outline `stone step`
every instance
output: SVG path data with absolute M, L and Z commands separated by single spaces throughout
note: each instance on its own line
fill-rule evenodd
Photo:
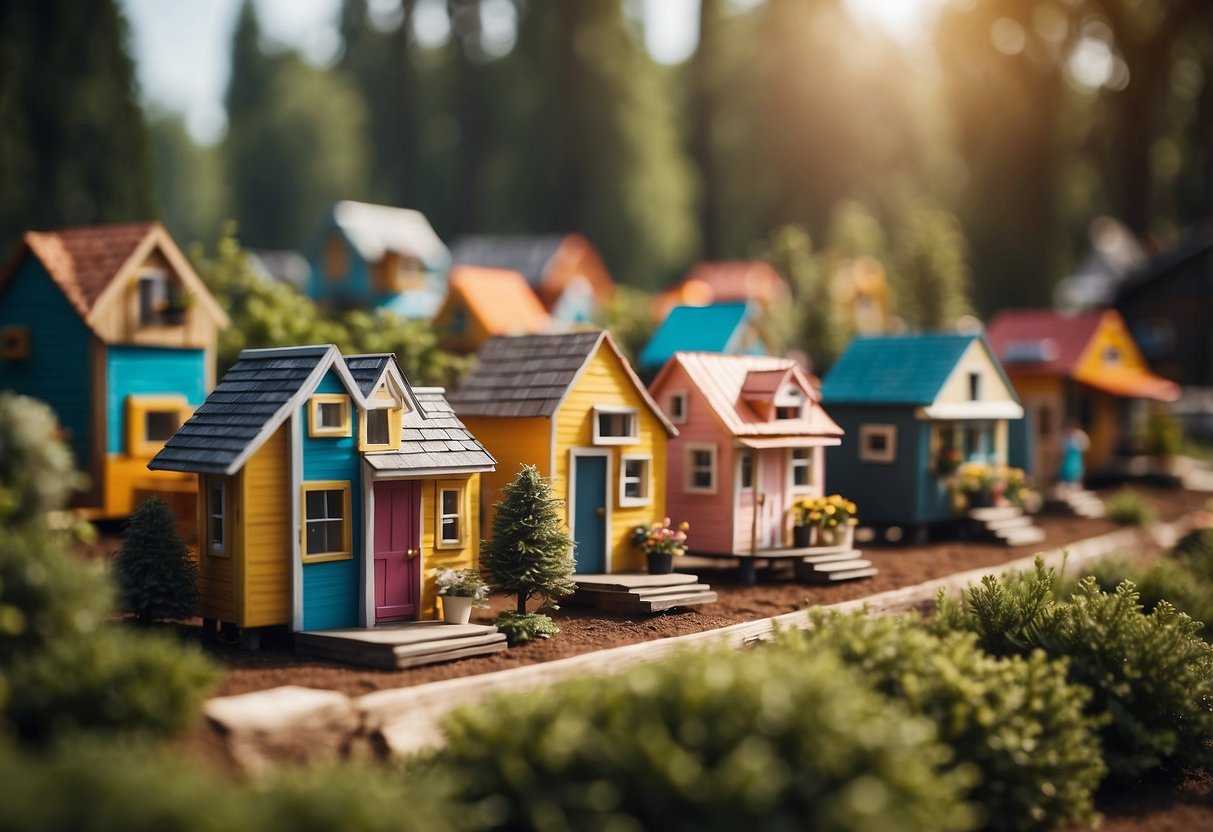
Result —
M 1002 506 L 1000 507 L 986 507 L 971 509 L 968 513 L 969 517 L 980 522 L 1003 520 L 1019 516 L 1023 514 L 1023 510 L 1017 506 Z
M 505 636 L 494 627 L 482 625 L 448 625 L 441 622 L 423 622 L 400 627 L 354 628 L 296 633 L 295 648 L 297 653 L 325 659 L 385 669 L 400 669 L 495 652 L 507 648 Z
M 860 558 L 851 560 L 821 563 L 815 563 L 810 565 L 813 572 L 821 574 L 866 568 L 872 566 L 871 561 Z
M 861 557 L 861 551 L 857 549 L 848 549 L 842 551 L 822 554 L 806 555 L 799 561 L 808 564 L 818 564 L 854 560 Z
M 998 520 L 983 521 L 986 529 L 992 532 L 996 532 L 1004 530 L 1027 527 L 1033 525 L 1032 519 L 1024 514 L 1019 516 Z
M 866 578 L 878 574 L 878 568 L 869 566 L 862 568 L 832 572 L 813 572 L 802 576 L 798 575 L 798 579 L 807 581 L 820 582 L 836 582 Z
M 701 583 L 695 583 L 663 587 L 641 587 L 628 590 L 606 589 L 595 587 L 579 587 L 574 594 L 573 598 L 583 597 L 591 599 L 603 596 L 609 596 L 613 597 L 624 596 L 634 598 L 652 598 L 670 595 L 684 594 L 710 590 L 710 585 Z
M 1033 544 L 1044 541 L 1046 537 L 1045 531 L 1038 527 L 1032 526 L 1018 529 L 1007 530 L 996 534 L 1003 541 L 1010 546 L 1019 546 Z
M 717 599 L 717 594 L 712 591 L 699 591 L 673 595 L 669 595 L 646 598 L 640 598 L 623 593 L 597 593 L 591 604 L 596 609 L 613 614 L 620 615 L 646 614 L 670 609 L 714 603 Z
M 676 586 L 694 584 L 699 581 L 696 575 L 678 572 L 656 575 L 644 573 L 626 574 L 596 574 L 574 575 L 573 579 L 579 588 L 601 590 L 626 592 L 634 589 Z

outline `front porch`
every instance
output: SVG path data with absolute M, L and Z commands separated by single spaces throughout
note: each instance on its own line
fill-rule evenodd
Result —
M 298 654 L 335 661 L 382 669 L 402 669 L 492 653 L 507 649 L 506 637 L 493 626 L 474 624 L 446 624 L 440 621 L 410 621 L 377 626 L 373 628 L 344 628 L 299 632 L 295 634 L 295 649 Z

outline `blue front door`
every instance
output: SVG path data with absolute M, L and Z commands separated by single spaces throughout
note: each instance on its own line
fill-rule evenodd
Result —
M 574 458 L 574 471 L 573 529 L 576 546 L 576 572 L 582 574 L 600 574 L 606 572 L 606 534 L 607 460 L 605 456 L 581 456 Z

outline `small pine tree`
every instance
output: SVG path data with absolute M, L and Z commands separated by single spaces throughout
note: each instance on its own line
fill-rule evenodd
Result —
M 539 597 L 545 606 L 553 606 L 553 599 L 574 592 L 575 585 L 571 578 L 575 564 L 572 554 L 573 544 L 558 513 L 562 501 L 553 497 L 549 483 L 541 477 L 534 466 L 522 465 L 514 480 L 502 488 L 503 498 L 495 504 L 496 514 L 493 524 L 493 537 L 483 546 L 482 565 L 488 572 L 495 588 L 518 596 L 518 614 L 526 615 L 527 600 Z
M 128 524 L 123 544 L 116 556 L 114 570 L 124 608 L 132 612 L 140 624 L 147 625 L 158 619 L 188 618 L 196 614 L 198 605 L 197 566 L 177 533 L 175 520 L 167 504 L 162 500 L 153 496 L 144 501 L 136 510 Z

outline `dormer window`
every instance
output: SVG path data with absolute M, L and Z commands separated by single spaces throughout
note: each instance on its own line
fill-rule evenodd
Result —
M 593 410 L 593 443 L 597 445 L 612 444 L 632 444 L 639 440 L 637 413 L 635 409 L 622 407 L 596 406 Z
M 359 449 L 363 451 L 394 450 L 399 449 L 401 436 L 402 424 L 400 408 L 373 408 L 362 412 L 360 416 L 360 438 Z
M 138 324 L 145 327 L 170 325 L 174 326 L 183 323 L 184 307 L 184 300 L 177 284 L 171 280 L 166 272 L 158 270 L 147 270 L 138 279 Z
M 797 386 L 789 385 L 782 388 L 773 401 L 774 411 L 775 420 L 786 420 L 802 418 L 805 399 L 805 394 Z

